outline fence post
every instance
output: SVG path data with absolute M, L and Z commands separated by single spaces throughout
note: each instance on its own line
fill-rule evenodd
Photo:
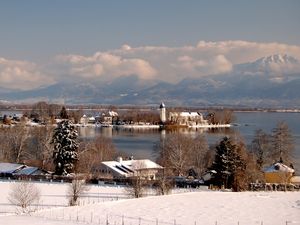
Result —
M 139 216 L 139 225 L 141 225 L 141 218 Z
M 124 225 L 124 215 L 122 215 L 122 225 Z
M 156 225 L 158 225 L 158 219 L 156 217 Z
M 108 218 L 108 214 L 106 217 L 106 225 L 109 225 Z
M 93 212 L 91 212 L 91 216 L 90 220 L 91 224 L 93 221 Z
M 174 225 L 176 225 L 176 219 L 174 219 Z

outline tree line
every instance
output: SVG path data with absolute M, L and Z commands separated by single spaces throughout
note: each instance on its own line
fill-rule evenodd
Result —
M 241 137 L 234 133 L 227 137 L 222 138 L 216 145 L 209 146 L 205 136 L 201 135 L 194 137 L 176 132 L 169 133 L 157 143 L 155 150 L 158 155 L 157 162 L 165 168 L 161 177 L 163 179 L 172 176 L 200 176 L 209 171 L 213 173 L 213 183 L 218 186 L 222 186 L 236 190 L 245 190 L 250 182 L 263 179 L 262 172 L 262 168 L 276 161 L 284 162 L 292 167 L 292 158 L 294 147 L 293 139 L 290 131 L 286 123 L 280 122 L 270 133 L 260 130 L 256 131 L 252 142 L 248 147 Z M 55 127 L 51 126 L 27 127 L 23 123 L 19 123 L 14 126 L 0 127 L 0 160 L 3 162 L 9 162 L 24 163 L 44 169 L 52 171 L 59 175 L 65 175 L 73 172 L 90 174 L 102 161 L 113 160 L 119 155 L 111 140 L 103 137 L 98 137 L 92 140 L 83 140 L 78 138 L 78 134 L 76 129 L 69 119 L 70 118 L 64 106 L 59 114 L 62 121 Z

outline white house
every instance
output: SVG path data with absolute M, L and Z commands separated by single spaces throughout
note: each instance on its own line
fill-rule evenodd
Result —
M 89 120 L 89 118 L 85 115 L 83 115 L 80 119 L 80 124 L 82 124 L 84 126 L 88 124 Z
M 179 125 L 189 126 L 202 125 L 207 125 L 208 123 L 208 121 L 204 119 L 202 114 L 198 112 L 170 112 L 169 115 L 169 121 L 173 122 Z
M 156 179 L 157 174 L 163 167 L 152 161 L 148 159 L 138 160 L 124 160 L 120 157 L 115 161 L 103 161 L 99 167 L 94 169 L 94 172 L 98 172 L 97 173 L 115 178 L 125 178 L 137 176 L 141 176 L 145 179 L 147 179 L 151 180 Z

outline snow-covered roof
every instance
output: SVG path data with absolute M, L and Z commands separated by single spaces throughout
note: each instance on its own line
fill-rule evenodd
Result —
M 10 163 L 0 163 L 0 173 L 13 173 L 25 167 L 26 167 L 26 166 L 22 164 Z
M 265 168 L 264 171 L 264 172 L 268 173 L 269 172 L 288 172 L 293 173 L 294 171 L 295 170 L 279 162 L 278 162 L 274 164 L 269 167 Z
M 37 167 L 33 167 L 27 166 L 23 164 L 9 163 L 0 163 L 0 173 L 7 174 L 24 175 L 35 175 L 43 173 L 44 174 L 49 172 L 42 170 Z
M 182 117 L 194 117 L 199 116 L 202 115 L 197 112 L 181 112 L 180 115 Z
M 113 116 L 111 117 L 115 116 L 118 116 L 118 113 L 113 111 L 110 111 L 108 112 L 109 116 Z
M 144 159 L 142 160 L 130 160 L 110 161 L 106 161 L 102 162 L 102 163 L 117 173 L 123 176 L 127 176 L 134 173 L 134 171 L 140 170 L 153 169 L 161 169 L 162 167 L 156 163 L 148 159 Z

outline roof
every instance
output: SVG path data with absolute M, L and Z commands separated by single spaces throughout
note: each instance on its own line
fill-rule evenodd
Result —
M 37 172 L 41 172 L 43 171 L 36 167 L 29 167 L 27 166 L 18 171 L 13 174 L 20 175 L 33 175 L 37 173 Z
M 0 163 L 0 173 L 13 173 L 25 167 L 26 167 L 26 166 L 22 164 L 12 163 Z
M 294 171 L 295 170 L 287 166 L 286 165 L 279 162 L 278 162 L 274 164 L 269 167 L 266 168 L 265 167 L 264 172 L 268 173 L 269 172 L 288 172 L 293 173 Z
M 40 169 L 37 167 L 32 167 L 21 164 L 11 163 L 0 163 L 0 173 L 7 174 L 24 175 L 36 175 L 48 173 L 47 171 Z
M 134 173 L 134 172 L 138 170 L 157 169 L 162 169 L 163 167 L 148 159 L 144 159 L 142 160 L 135 160 L 107 161 L 102 162 L 102 163 L 117 173 L 123 176 L 127 176 Z
M 191 117 L 201 116 L 201 114 L 197 112 L 181 112 L 180 115 L 182 117 L 186 117 L 193 116 Z
M 159 108 L 161 109 L 166 107 L 165 106 L 165 105 L 162 101 Z

